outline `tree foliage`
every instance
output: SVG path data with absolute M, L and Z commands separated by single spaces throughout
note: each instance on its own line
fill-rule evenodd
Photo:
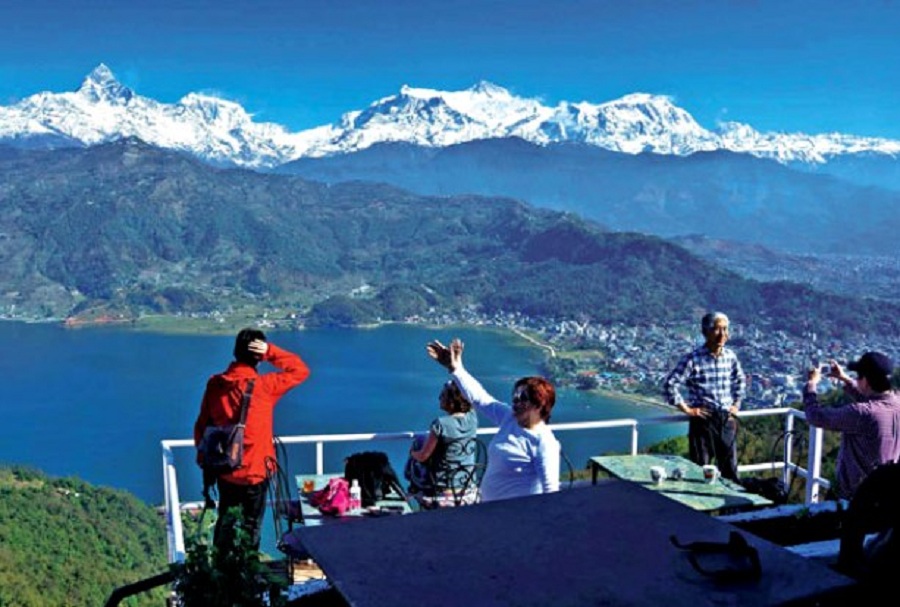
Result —
M 96 308 L 141 313 L 211 312 L 245 304 L 306 307 L 319 302 L 309 315 L 311 325 L 363 325 L 378 319 L 401 320 L 438 306 L 449 311 L 479 304 L 485 312 L 521 312 L 530 316 L 557 319 L 578 317 L 600 322 L 662 322 L 695 318 L 697 309 L 722 308 L 735 318 L 767 319 L 772 327 L 794 333 L 812 329 L 838 337 L 864 329 L 888 334 L 900 332 L 900 305 L 819 294 L 808 287 L 786 283 L 765 284 L 745 279 L 699 259 L 673 243 L 652 236 L 610 231 L 572 214 L 539 209 L 509 198 L 465 196 L 445 197 L 420 196 L 383 184 L 351 182 L 328 186 L 292 176 L 217 169 L 132 139 L 80 150 L 23 152 L 0 160 L 4 183 L 0 229 L 9 243 L 0 272 L 9 288 L 0 301 L 37 314 L 83 312 Z M 350 298 L 351 291 L 363 283 L 372 287 L 366 299 Z
M 76 478 L 51 478 L 38 471 L 20 467 L 0 468 L 0 606 L 41 607 L 48 605 L 101 606 L 116 588 L 157 574 L 165 569 L 165 531 L 161 520 L 152 508 L 126 492 L 102 487 L 94 487 Z M 158 589 L 129 599 L 124 604 L 133 607 L 163 605 L 166 589 Z

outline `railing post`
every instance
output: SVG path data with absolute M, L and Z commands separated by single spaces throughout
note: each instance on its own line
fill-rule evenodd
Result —
M 790 466 L 793 456 L 793 442 L 794 416 L 790 414 L 785 415 L 784 434 L 784 450 L 783 448 L 784 458 L 782 472 L 782 481 L 786 487 L 790 485 L 789 474 L 795 474 L 795 471 L 791 470 Z
M 637 455 L 638 451 L 638 438 L 639 432 L 638 427 L 638 423 L 636 420 L 632 425 L 631 455 Z
M 805 500 L 806 505 L 820 502 L 820 486 L 819 479 L 821 475 L 821 460 L 824 431 L 820 428 L 810 425 L 809 428 L 809 443 L 807 469 L 806 495 Z
M 170 563 L 183 561 L 185 557 L 185 549 L 180 507 L 180 501 L 177 482 L 177 476 L 173 453 L 169 445 L 163 440 L 163 465 L 164 487 L 165 511 L 169 550 L 168 559 Z
M 316 474 L 320 475 L 324 474 L 324 445 L 323 441 L 316 441 Z

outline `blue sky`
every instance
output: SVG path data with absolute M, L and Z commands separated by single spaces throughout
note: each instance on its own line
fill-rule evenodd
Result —
M 95 0 L 91 1 L 3 0 L 0 28 L 0 104 L 8 105 L 39 91 L 61 92 L 76 89 L 85 75 L 101 61 L 138 94 L 173 103 L 189 92 L 208 92 L 239 102 L 260 120 L 277 122 L 295 131 L 339 120 L 340 115 L 398 91 L 401 85 L 456 90 L 484 79 L 552 105 L 561 100 L 603 102 L 635 91 L 669 95 L 708 128 L 720 120 L 736 120 L 766 131 L 840 132 L 900 139 L 900 0 L 809 0 L 735 1 L 645 0 L 269 0 L 245 1 Z

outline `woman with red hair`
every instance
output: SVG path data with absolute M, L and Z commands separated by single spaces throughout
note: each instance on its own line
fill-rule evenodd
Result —
M 466 398 L 477 410 L 499 426 L 499 430 L 488 447 L 488 464 L 481 486 L 481 501 L 489 501 L 558 491 L 559 487 L 560 445 L 548 424 L 555 401 L 555 390 L 551 383 L 542 377 L 525 377 L 518 380 L 513 387 L 512 406 L 494 399 L 462 365 L 463 342 L 455 338 L 448 347 L 435 340 L 427 345 L 427 353 L 450 372 L 453 380 Z

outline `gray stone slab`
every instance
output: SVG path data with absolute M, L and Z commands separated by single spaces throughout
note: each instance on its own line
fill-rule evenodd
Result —
M 610 479 L 590 488 L 399 517 L 365 520 L 342 525 L 298 529 L 299 538 L 349 604 L 361 607 L 395 607 L 405 605 L 562 605 L 773 605 L 852 587 L 852 580 L 769 542 L 743 534 L 759 552 L 763 573 L 761 581 L 726 585 L 702 576 L 692 569 L 685 553 L 671 545 L 670 536 L 675 535 L 682 541 L 726 541 L 733 527 L 632 483 Z

